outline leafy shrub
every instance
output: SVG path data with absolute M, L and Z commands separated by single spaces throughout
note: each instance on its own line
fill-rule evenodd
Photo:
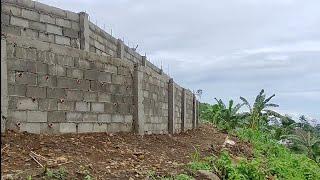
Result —
M 194 172 L 198 170 L 208 170 L 212 169 L 212 162 L 213 158 L 209 156 L 202 159 L 200 157 L 200 152 L 195 148 L 194 147 L 195 151 L 192 153 L 191 157 L 192 161 L 188 164 L 188 168 L 192 171 Z
M 188 164 L 189 168 L 193 171 L 202 170 L 211 170 L 212 168 L 212 164 L 206 161 L 200 161 L 196 162 L 192 162 Z
M 49 179 L 54 179 L 63 180 L 67 179 L 68 172 L 62 167 L 57 170 L 55 170 L 45 169 L 45 177 Z
M 269 108 L 279 107 L 277 104 L 270 103 L 271 99 L 275 96 L 274 94 L 268 98 L 262 89 L 251 106 L 245 98 L 240 97 L 243 103 L 233 106 L 233 100 L 229 101 L 228 107 L 220 100 L 216 99 L 217 103 L 213 105 L 203 104 L 200 117 L 205 120 L 216 125 L 219 129 L 226 130 L 230 133 L 233 133 L 243 140 L 248 141 L 253 145 L 253 151 L 254 157 L 250 160 L 243 158 L 235 162 L 227 152 L 223 152 L 217 157 L 210 161 L 206 161 L 202 160 L 194 161 L 189 165 L 191 169 L 196 170 L 202 169 L 215 171 L 222 179 L 320 179 L 320 124 L 314 127 L 310 125 L 304 116 L 300 117 L 300 123 L 297 123 L 288 116 L 283 116 Z M 249 112 L 239 114 L 238 111 L 243 105 L 247 105 Z M 283 138 L 289 142 L 286 147 L 277 142 Z
M 275 176 L 281 179 L 320 179 L 320 168 L 315 161 L 309 158 L 304 154 L 296 154 L 288 150 L 287 148 L 280 144 L 278 144 L 276 140 L 272 139 L 270 134 L 263 133 L 259 131 L 250 129 L 243 129 L 237 133 L 239 137 L 252 143 L 254 148 L 254 155 L 257 160 L 266 163 L 265 172 L 267 176 Z
M 231 159 L 232 159 L 228 153 L 228 152 L 223 151 L 217 160 L 214 161 L 216 169 L 218 169 L 218 173 L 222 179 L 264 179 L 265 177 L 264 173 L 261 167 L 261 162 L 255 160 L 251 161 L 249 161 L 244 158 L 243 158 L 237 163 L 233 163 Z
M 242 106 L 242 104 L 238 104 L 234 105 L 234 100 L 230 100 L 227 106 L 221 99 L 215 99 L 217 102 L 217 104 L 213 105 L 204 104 L 201 111 L 201 118 L 208 122 L 213 123 L 217 125 L 219 129 L 226 130 L 228 131 L 236 128 L 237 127 L 241 126 L 242 122 L 242 117 L 238 113 L 239 110 Z

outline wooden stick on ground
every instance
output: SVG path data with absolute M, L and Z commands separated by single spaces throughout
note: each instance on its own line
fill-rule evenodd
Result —
M 44 166 L 34 157 L 30 154 L 28 155 L 39 165 L 43 168 Z
M 37 157 L 43 160 L 47 161 L 47 158 L 44 157 L 39 154 L 34 153 L 36 152 L 31 151 L 32 154 Z
M 1 152 L 2 154 L 4 150 L 8 147 L 10 146 L 7 144 L 1 149 Z

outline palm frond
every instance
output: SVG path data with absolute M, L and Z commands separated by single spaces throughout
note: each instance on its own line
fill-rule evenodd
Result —
M 293 134 L 289 135 L 283 135 L 279 137 L 282 139 L 286 139 L 291 140 L 299 144 L 305 145 L 306 141 L 305 143 L 304 138 L 301 138 L 303 137 L 296 135 L 291 135 Z
M 216 97 L 215 99 L 220 107 L 221 105 L 224 110 L 226 107 L 226 106 L 222 100 L 220 98 L 219 101 Z
M 232 109 L 232 113 L 235 114 L 239 111 L 239 110 L 244 104 L 245 103 L 239 104 L 240 103 L 236 104 L 236 106 Z
M 233 101 L 234 100 L 230 100 L 229 103 L 229 107 L 228 108 L 230 112 L 232 111 Z
M 311 146 L 314 146 L 318 144 L 319 142 L 320 144 L 320 138 L 319 138 L 313 137 L 315 138 L 312 138 L 310 142 Z
M 242 100 L 244 105 L 245 105 L 249 108 L 250 112 L 252 112 L 252 108 L 250 104 L 244 97 L 240 97 L 240 100 Z
M 282 115 L 272 110 L 262 110 L 265 111 L 266 115 L 268 116 L 272 116 L 280 118 L 284 117 Z
M 261 98 L 264 93 L 264 89 L 263 88 L 257 96 L 256 95 L 255 103 L 257 103 Z
M 275 98 L 275 94 L 274 94 L 268 98 L 264 101 L 265 104 L 269 102 L 274 96 Z
M 279 107 L 279 105 L 278 104 L 270 103 L 269 104 L 265 104 L 264 107 Z

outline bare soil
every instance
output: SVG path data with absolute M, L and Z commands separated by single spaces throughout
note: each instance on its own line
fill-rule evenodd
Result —
M 186 164 L 192 161 L 191 156 L 195 151 L 195 147 L 200 152 L 201 156 L 205 156 L 219 153 L 227 135 L 219 131 L 211 125 L 202 124 L 200 128 L 182 133 L 173 135 L 150 135 L 140 136 L 129 133 L 121 133 L 113 134 L 101 133 L 79 134 L 51 135 L 38 135 L 26 133 L 18 133 L 10 131 L 1 135 L 1 175 L 11 174 L 18 179 L 26 179 L 26 177 L 31 175 L 33 179 L 41 179 L 45 168 L 54 169 L 64 168 L 68 174 L 68 179 L 83 179 L 88 174 L 96 179 L 145 179 L 150 172 L 155 172 L 157 175 L 166 176 L 176 175 L 182 173 L 188 173 Z M 234 155 L 239 156 L 251 156 L 251 149 L 248 143 L 241 142 L 232 136 L 230 139 L 234 140 L 237 144 L 227 149 Z

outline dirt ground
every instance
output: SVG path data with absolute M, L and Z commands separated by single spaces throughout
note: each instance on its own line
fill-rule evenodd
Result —
M 173 135 L 150 135 L 140 136 L 132 134 L 112 134 L 102 133 L 80 134 L 50 135 L 39 135 L 24 133 L 7 132 L 1 136 L 1 175 L 13 174 L 15 178 L 20 177 L 24 179 L 31 175 L 33 179 L 39 179 L 45 168 L 41 168 L 41 165 L 50 169 L 58 169 L 63 167 L 68 174 L 68 179 L 83 179 L 88 174 L 96 179 L 145 179 L 152 172 L 162 176 L 168 176 L 187 172 L 186 164 L 191 161 L 191 156 L 195 151 L 195 147 L 200 153 L 202 157 L 210 154 L 219 152 L 227 134 L 221 132 L 209 125 L 201 125 L 200 128 L 182 133 Z M 236 141 L 236 145 L 228 149 L 235 155 L 241 154 L 250 155 L 250 149 L 247 143 L 240 142 L 236 139 L 232 137 L 231 139 Z

